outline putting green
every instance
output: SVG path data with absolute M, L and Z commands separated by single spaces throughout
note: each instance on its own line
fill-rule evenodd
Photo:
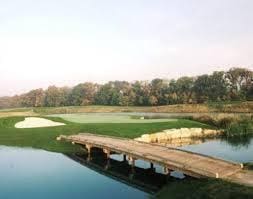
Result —
M 150 119 L 144 119 L 144 117 L 140 115 L 125 114 L 119 113 L 84 113 L 80 114 L 58 114 L 50 115 L 48 116 L 59 117 L 67 121 L 78 123 L 150 123 L 163 122 L 178 121 L 175 119 L 166 118 Z

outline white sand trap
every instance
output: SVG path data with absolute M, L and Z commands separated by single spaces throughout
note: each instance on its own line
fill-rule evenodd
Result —
M 16 123 L 15 126 L 17 128 L 34 128 L 47 127 L 60 126 L 65 125 L 64 123 L 56 122 L 55 122 L 47 119 L 35 117 L 26 117 L 24 121 Z

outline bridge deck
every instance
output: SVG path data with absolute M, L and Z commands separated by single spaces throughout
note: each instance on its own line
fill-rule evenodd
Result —
M 188 175 L 196 177 L 214 177 L 225 178 L 236 173 L 241 170 L 241 165 L 234 163 L 211 157 L 182 150 L 174 148 L 170 148 L 154 144 L 139 142 L 132 140 L 113 137 L 104 136 L 89 134 L 77 134 L 79 135 L 65 136 L 60 137 L 72 142 L 83 145 L 89 145 L 100 148 L 105 149 L 130 156 L 135 159 L 140 159 L 144 160 L 161 165 L 171 170 L 180 171 Z

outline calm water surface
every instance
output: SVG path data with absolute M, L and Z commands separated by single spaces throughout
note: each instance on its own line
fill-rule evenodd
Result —
M 238 138 L 231 138 L 226 140 L 222 140 L 220 139 L 208 141 L 201 144 L 195 145 L 190 145 L 182 147 L 180 148 L 187 150 L 207 155 L 209 155 L 228 160 L 238 162 L 253 162 L 253 137 L 241 138 L 236 137 Z
M 65 199 L 74 198 L 72 199 L 95 198 L 147 198 L 148 194 L 111 179 L 83 166 L 76 162 L 61 154 L 48 152 L 39 150 L 4 147 L 0 147 L 0 199 L 24 199 L 22 198 L 40 199 L 58 198 Z
M 10 147 L 0 146 L 0 198 L 7 199 L 21 199 L 29 198 L 44 199 L 57 198 L 66 199 L 73 198 L 77 199 L 90 198 L 149 198 L 151 195 L 139 188 L 134 188 L 131 186 L 121 182 L 116 178 L 111 178 L 103 173 L 103 166 L 96 171 L 88 166 L 79 164 L 76 160 L 70 158 L 62 154 L 43 151 L 39 150 Z M 182 147 L 184 149 L 225 159 L 238 162 L 246 162 L 253 161 L 253 137 L 244 139 L 216 140 L 208 141 L 201 144 Z M 121 163 L 115 160 L 122 158 L 116 155 L 112 155 L 111 163 L 121 177 L 127 168 L 127 162 L 124 169 L 117 168 Z M 137 161 L 137 166 L 145 169 L 149 168 L 149 164 L 142 161 Z M 158 183 L 153 179 L 165 180 L 161 174 L 153 177 L 149 183 Z M 138 175 L 138 169 L 135 174 L 141 179 L 147 174 L 143 173 Z M 174 173 L 173 176 L 181 178 L 180 173 Z M 162 173 L 162 168 L 156 167 L 158 172 Z

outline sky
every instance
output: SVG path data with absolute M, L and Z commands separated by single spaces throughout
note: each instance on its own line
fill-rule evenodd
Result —
M 21 0 L 0 0 L 0 96 L 19 94 L 37 88 L 46 88 L 50 85 L 63 86 L 73 86 L 79 83 L 88 81 L 102 83 L 112 80 L 150 80 L 154 78 L 162 78 L 169 79 L 187 75 L 194 76 L 219 70 L 227 70 L 232 67 L 246 67 L 253 70 L 253 0 L 247 0 L 126 0 Z

